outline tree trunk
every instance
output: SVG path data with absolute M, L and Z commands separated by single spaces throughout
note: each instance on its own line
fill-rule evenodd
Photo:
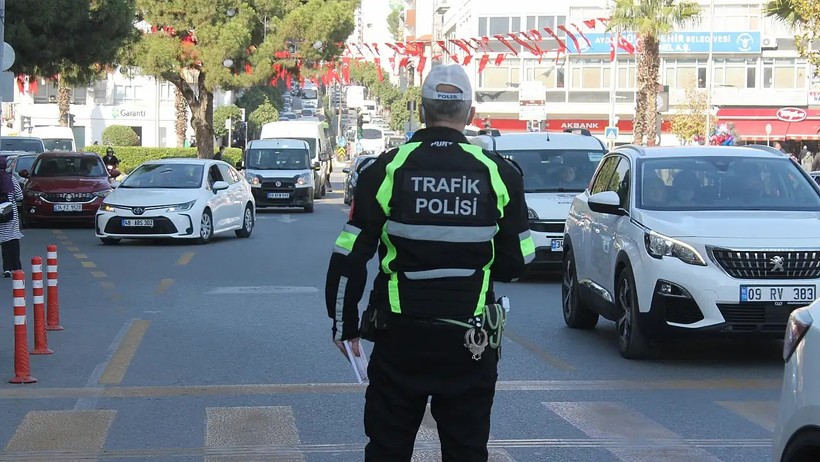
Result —
M 67 127 L 68 125 L 68 116 L 70 109 L 71 95 L 71 91 L 64 79 L 61 76 L 58 80 L 58 93 L 57 97 L 58 111 L 58 121 L 60 126 Z
M 660 136 L 657 128 L 658 108 L 657 103 L 660 65 L 659 48 L 659 39 L 652 37 L 648 37 L 644 42 L 644 51 L 646 55 L 645 65 L 648 79 L 646 83 L 646 99 L 647 109 L 645 121 L 646 126 L 647 146 L 655 146 L 659 140 L 655 139 Z
M 175 126 L 177 145 L 178 149 L 184 147 L 186 139 L 188 112 L 188 104 L 182 92 L 177 88 L 175 88 Z
M 197 158 L 212 158 L 214 154 L 213 105 L 213 93 L 209 90 L 205 88 L 205 72 L 199 72 L 197 79 L 197 92 L 195 92 L 187 82 L 182 74 L 174 76 L 169 79 L 175 86 L 182 95 L 191 111 L 191 125 L 195 132 L 197 152 Z

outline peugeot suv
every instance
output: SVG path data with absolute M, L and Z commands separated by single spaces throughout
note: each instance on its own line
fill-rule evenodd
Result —
M 587 190 L 573 200 L 565 230 L 563 260 L 562 308 L 566 324 L 572 328 L 593 329 L 601 316 L 616 323 L 621 354 L 627 358 L 641 358 L 654 353 L 651 342 L 675 334 L 713 333 L 726 335 L 741 334 L 782 338 L 791 312 L 816 300 L 820 279 L 820 188 L 799 165 L 782 154 L 755 147 L 695 147 L 645 148 L 625 145 L 604 156 Z
M 92 223 L 102 201 L 112 190 L 111 178 L 121 174 L 116 170 L 107 170 L 100 156 L 94 153 L 70 152 L 48 152 L 39 155 L 34 162 L 30 171 L 20 171 L 19 175 L 27 180 L 24 190 L 23 209 L 23 219 L 27 225 L 48 221 L 85 221 Z

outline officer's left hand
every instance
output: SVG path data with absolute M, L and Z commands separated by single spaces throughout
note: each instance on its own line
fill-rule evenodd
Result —
M 360 345 L 360 338 L 355 338 L 349 340 L 352 352 L 353 352 L 354 356 L 359 357 L 361 356 L 360 349 L 359 345 Z M 345 347 L 343 341 L 339 340 L 334 340 L 334 342 L 340 350 L 345 358 L 347 359 L 347 352 Z

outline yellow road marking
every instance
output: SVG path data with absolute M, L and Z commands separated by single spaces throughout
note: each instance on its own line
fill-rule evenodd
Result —
M 161 295 L 165 293 L 170 287 L 173 284 L 174 280 L 172 279 L 163 279 L 157 287 L 155 291 L 157 295 Z
M 504 332 L 504 336 L 508 339 L 519 345 L 547 364 L 556 368 L 566 371 L 576 371 L 573 366 L 543 349 L 540 345 L 512 331 L 508 328 L 505 328 Z
M 112 282 L 108 281 L 101 281 L 100 283 L 103 288 L 106 289 L 113 289 L 115 286 L 116 285 Z
M 75 253 L 74 256 L 75 258 L 80 259 L 86 259 L 89 257 L 85 254 L 79 253 Z
M 150 324 L 149 320 L 135 320 L 127 332 L 99 379 L 99 383 L 108 385 L 121 383 L 134 356 Z
M 105 278 L 107 277 L 106 273 L 99 271 L 92 271 L 91 274 L 96 278 Z
M 71 246 L 72 247 L 68 247 L 65 249 L 71 252 L 78 252 L 81 250 L 77 247 Z
M 176 265 L 181 266 L 183 266 L 189 264 L 195 254 L 195 252 L 187 252 L 180 256 L 180 257 L 176 263 Z
M 31 411 L 27 413 L 6 447 L 6 451 L 63 451 L 67 450 L 82 451 L 99 451 L 104 444 L 111 425 L 117 413 L 117 410 L 62 410 L 60 411 Z M 19 460 L 28 459 L 24 455 Z M 43 459 L 51 459 L 47 455 Z
M 776 401 L 719 401 L 717 404 L 770 431 L 774 431 L 778 414 L 778 409 L 779 403 Z
M 81 261 L 82 266 L 86 268 L 96 268 L 96 264 L 90 261 Z

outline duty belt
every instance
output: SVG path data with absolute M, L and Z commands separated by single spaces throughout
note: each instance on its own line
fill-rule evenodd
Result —
M 465 342 L 464 346 L 469 350 L 472 355 L 472 359 L 478 361 L 481 357 L 486 347 L 498 350 L 500 356 L 500 350 L 507 314 L 510 308 L 509 299 L 506 297 L 500 297 L 496 303 L 485 306 L 481 315 L 472 317 L 466 322 L 450 319 L 435 318 L 439 321 L 466 328 L 465 338 Z

